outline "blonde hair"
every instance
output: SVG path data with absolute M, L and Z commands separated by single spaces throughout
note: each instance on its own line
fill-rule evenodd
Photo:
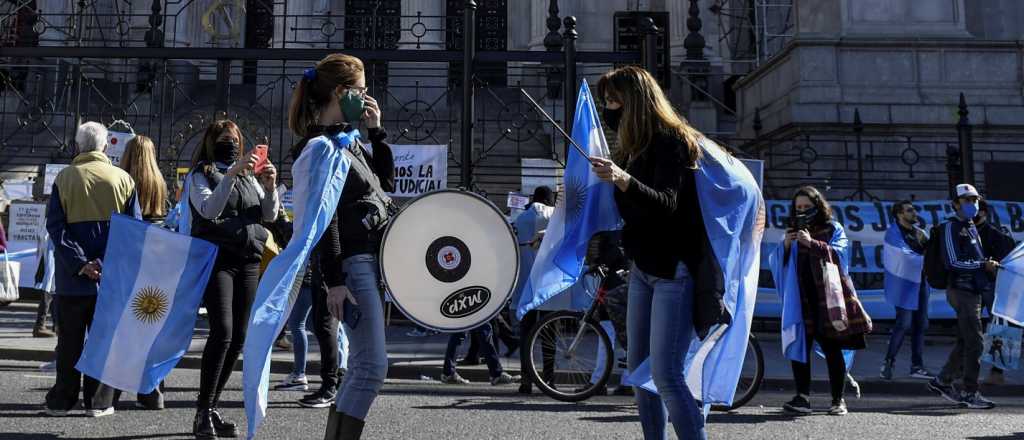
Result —
M 311 125 L 317 124 L 320 109 L 331 101 L 332 96 L 339 86 L 353 87 L 364 74 L 364 65 L 360 59 L 349 55 L 335 53 L 327 56 L 317 63 L 309 73 L 305 73 L 293 91 L 290 103 L 288 121 L 290 130 L 299 137 L 307 137 Z
M 607 96 L 622 104 L 623 112 L 618 131 L 619 146 L 614 158 L 621 163 L 626 163 L 634 159 L 646 149 L 657 132 L 661 132 L 675 135 L 686 142 L 690 158 L 689 168 L 695 168 L 701 154 L 699 142 L 704 136 L 675 111 L 655 78 L 648 71 L 636 66 L 627 66 L 605 73 L 598 82 L 598 92 L 602 100 Z
M 135 180 L 136 194 L 144 216 L 149 217 L 158 217 L 166 215 L 166 204 L 168 193 L 167 186 L 159 169 L 156 157 L 156 149 L 152 140 L 145 136 L 137 135 L 126 144 L 121 160 L 121 167 Z

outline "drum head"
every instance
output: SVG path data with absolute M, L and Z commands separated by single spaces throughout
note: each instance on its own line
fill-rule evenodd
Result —
M 519 264 L 519 250 L 512 229 L 500 211 L 489 201 L 475 194 L 454 190 L 442 190 L 423 195 L 411 201 L 391 221 L 383 239 L 380 255 L 381 273 L 395 303 L 404 314 L 421 326 L 444 332 L 460 332 L 474 328 L 490 320 L 502 310 L 516 287 Z

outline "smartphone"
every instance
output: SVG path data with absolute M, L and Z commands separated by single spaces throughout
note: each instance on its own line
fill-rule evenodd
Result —
M 265 167 L 268 161 L 268 154 L 269 146 L 261 144 L 256 146 L 254 150 L 254 154 L 258 155 L 258 159 L 254 167 L 254 174 L 260 174 Z

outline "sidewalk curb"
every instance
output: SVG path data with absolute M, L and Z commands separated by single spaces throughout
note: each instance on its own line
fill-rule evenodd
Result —
M 888 381 L 877 378 L 862 377 L 858 379 L 863 396 L 878 395 L 931 396 L 935 394 L 927 389 L 927 380 L 905 379 Z M 411 380 L 422 380 L 426 378 L 437 381 L 443 368 L 439 365 L 413 365 L 402 363 L 389 365 L 388 370 L 388 379 Z M 54 359 L 54 352 L 47 350 L 0 348 L 0 359 L 6 360 L 48 362 Z M 999 386 L 990 386 L 982 385 L 981 390 L 987 397 L 1010 397 L 1024 395 L 1024 384 L 1007 384 Z M 794 391 L 792 378 L 772 377 L 763 380 L 761 391 Z M 470 381 L 487 383 L 490 378 L 485 367 L 459 367 L 459 374 Z M 201 357 L 197 355 L 185 355 L 177 365 L 177 369 L 200 369 Z M 271 360 L 271 373 L 286 374 L 291 372 L 292 362 L 288 360 Z M 812 382 L 812 390 L 819 395 L 827 395 L 829 388 L 828 380 L 815 378 Z M 307 366 L 307 374 L 314 375 L 320 368 L 319 361 L 311 360 Z M 855 400 L 848 386 L 847 391 L 847 400 Z M 517 370 L 510 369 L 505 371 L 514 375 L 521 373 Z M 241 371 L 241 363 L 235 370 Z

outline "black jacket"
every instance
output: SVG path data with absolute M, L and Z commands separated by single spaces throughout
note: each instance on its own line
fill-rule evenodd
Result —
M 362 145 L 348 149 L 352 163 L 345 181 L 337 210 L 324 234 L 316 246 L 316 253 L 323 272 L 323 278 L 329 288 L 344 285 L 346 276 L 342 271 L 342 261 L 351 256 L 365 253 L 377 255 L 387 219 L 387 210 L 384 214 L 384 223 L 378 224 L 369 231 L 362 222 L 374 207 L 369 199 L 382 200 L 389 204 L 390 200 L 384 192 L 394 191 L 394 161 L 391 149 L 386 141 L 387 133 L 382 129 L 369 129 L 367 136 L 372 148 L 372 155 Z M 303 140 L 302 144 L 324 132 L 351 131 L 351 126 L 343 125 L 311 131 L 309 138 Z M 294 154 L 297 159 L 301 149 L 296 149 Z

